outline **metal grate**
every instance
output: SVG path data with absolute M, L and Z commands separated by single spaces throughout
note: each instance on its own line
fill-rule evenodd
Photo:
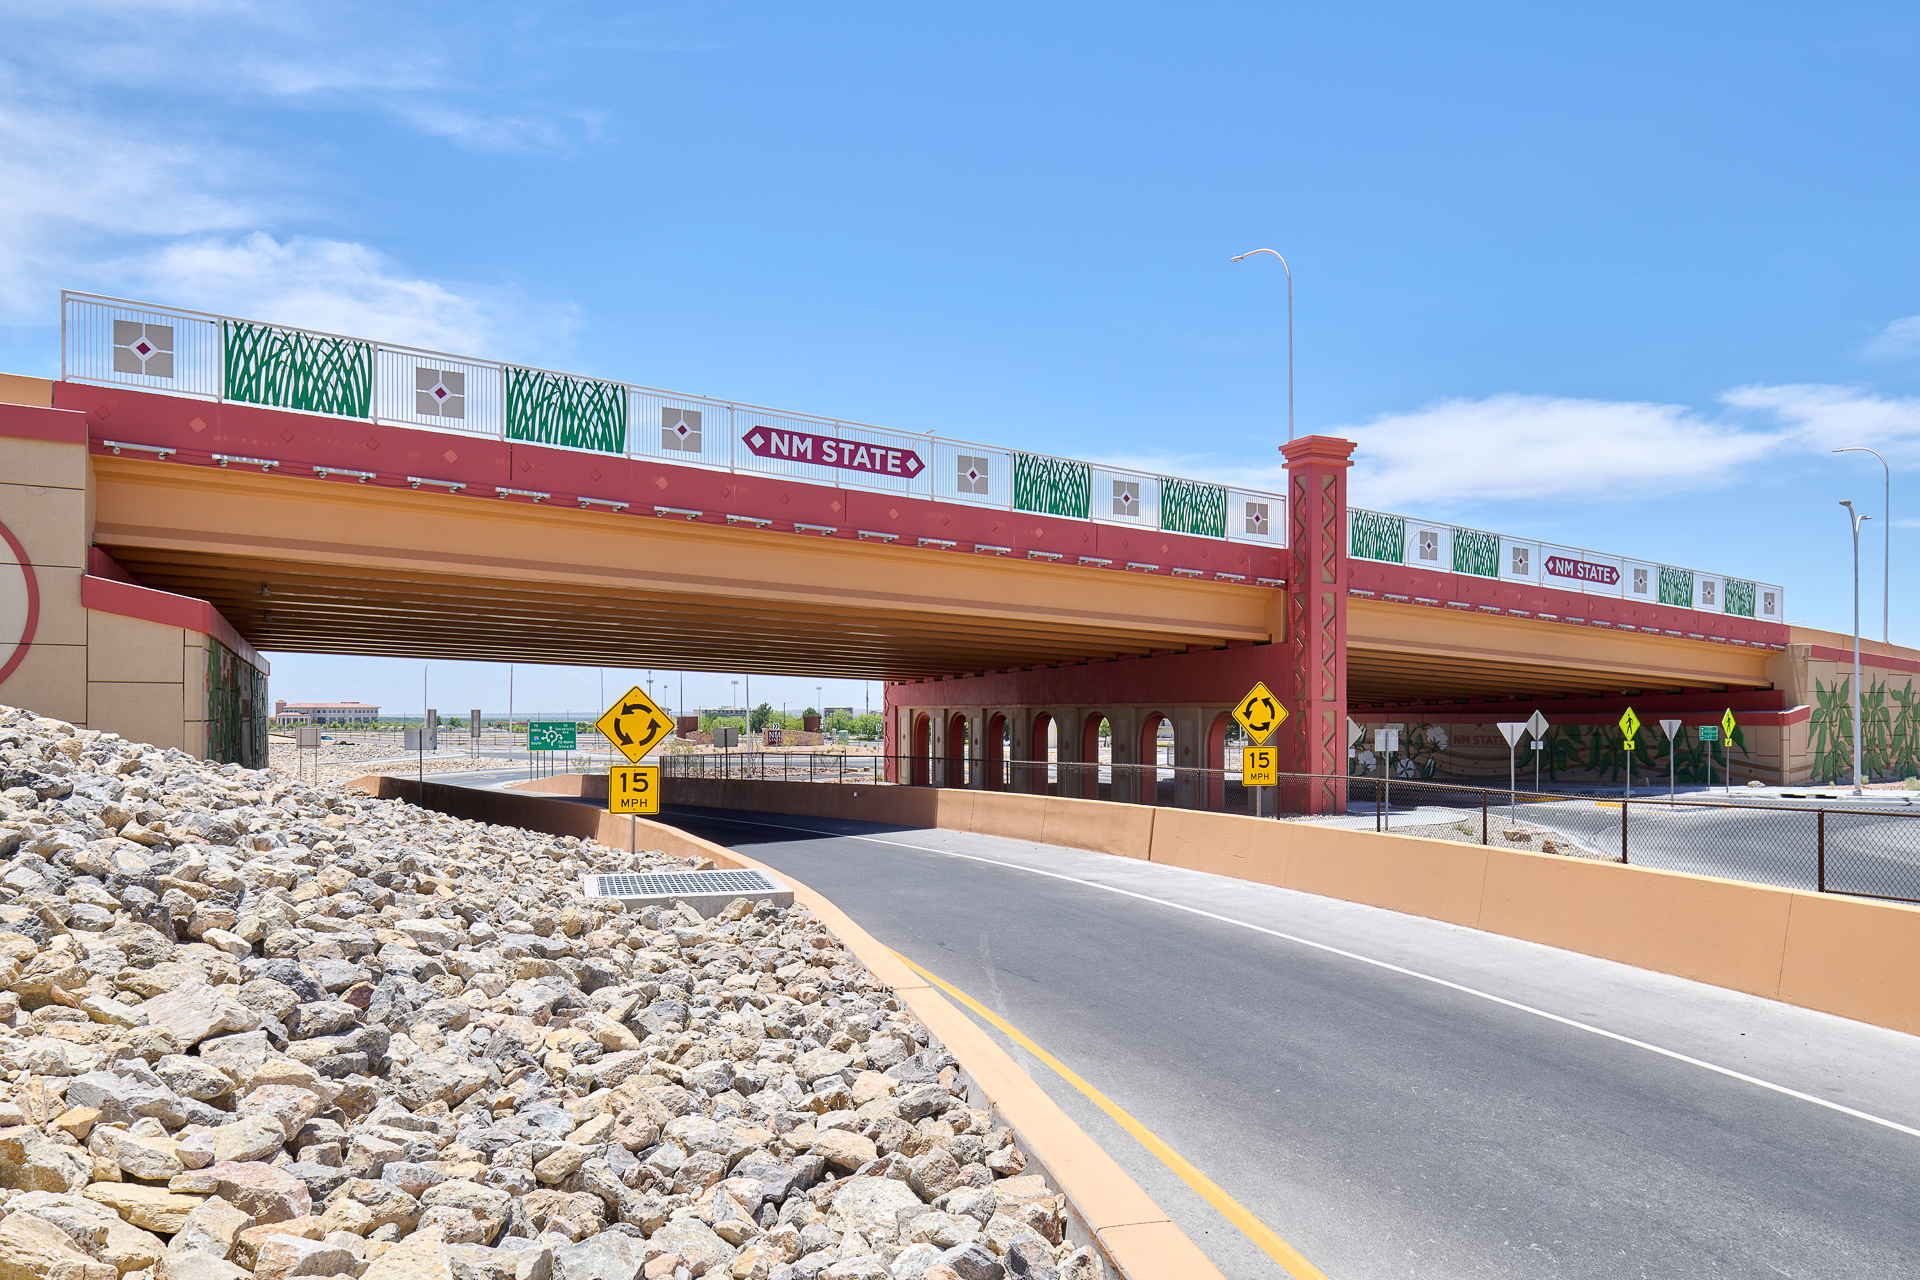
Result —
M 599 897 L 660 897 L 673 895 L 764 892 L 781 888 L 768 876 L 759 870 L 719 870 L 703 872 L 601 875 L 596 877 Z

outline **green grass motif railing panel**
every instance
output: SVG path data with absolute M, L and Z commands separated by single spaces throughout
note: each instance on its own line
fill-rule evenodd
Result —
M 505 370 L 505 436 L 510 439 L 618 454 L 626 452 L 629 395 L 625 387 L 618 384 L 509 366 Z
M 1013 506 L 1019 510 L 1079 519 L 1090 519 L 1091 479 L 1091 464 L 1047 456 L 1015 452 L 1013 456 Z
M 1226 537 L 1227 505 L 1227 491 L 1224 487 L 1168 477 L 1160 477 L 1160 517 L 1162 530 L 1219 538 Z
M 1405 561 L 1406 518 L 1355 508 L 1350 511 L 1350 530 L 1349 553 L 1353 557 L 1399 564 Z
M 346 338 L 329 337 L 238 321 L 222 321 L 225 397 L 230 400 L 284 408 L 362 418 L 370 417 L 373 376 L 373 344 Z
M 1454 572 L 1492 578 L 1499 578 L 1499 535 L 1479 531 L 1455 528 L 1452 533 L 1452 567 Z
M 1694 600 L 1694 575 L 1692 571 L 1659 566 L 1658 596 L 1661 603 L 1680 607 L 1692 608 Z
M 1757 586 L 1754 582 L 1729 578 L 1724 581 L 1724 614 L 1750 618 L 1755 617 Z

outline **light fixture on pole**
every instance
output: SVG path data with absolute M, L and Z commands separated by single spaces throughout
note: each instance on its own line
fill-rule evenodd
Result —
M 1860 599 L 1859 580 L 1859 526 L 1870 517 L 1856 513 L 1850 500 L 1841 500 L 1840 504 L 1847 509 L 1853 537 L 1854 651 L 1854 669 L 1851 683 L 1853 795 L 1863 795 L 1862 779 L 1861 682 Z
M 1833 452 L 1868 452 L 1883 464 L 1885 493 L 1883 504 L 1883 531 L 1884 543 L 1883 566 L 1883 643 L 1890 655 L 1890 536 L 1892 524 L 1890 506 L 1890 469 L 1885 458 L 1874 449 L 1856 446 L 1834 449 Z
M 1295 432 L 1294 413 L 1294 369 L 1293 306 L 1292 283 L 1290 267 L 1284 257 L 1274 249 L 1261 248 L 1233 257 L 1231 262 L 1237 262 L 1260 253 L 1270 254 L 1279 260 L 1286 273 L 1287 285 L 1288 355 L 1288 389 L 1289 393 L 1288 412 L 1289 441 L 1293 441 Z

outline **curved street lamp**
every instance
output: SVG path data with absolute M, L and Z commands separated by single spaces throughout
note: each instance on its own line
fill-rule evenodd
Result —
M 1883 506 L 1883 532 L 1885 549 L 1883 557 L 1883 644 L 1890 655 L 1890 536 L 1891 530 L 1890 495 L 1890 469 L 1884 457 L 1875 450 L 1867 447 L 1845 447 L 1832 450 L 1836 452 L 1868 452 L 1883 464 L 1885 491 Z
M 1260 253 L 1270 254 L 1279 260 L 1286 273 L 1287 289 L 1288 351 L 1289 427 L 1289 441 L 1294 440 L 1294 376 L 1293 301 L 1291 271 L 1284 257 L 1277 251 L 1267 248 L 1261 248 L 1233 257 L 1230 261 L 1237 262 Z

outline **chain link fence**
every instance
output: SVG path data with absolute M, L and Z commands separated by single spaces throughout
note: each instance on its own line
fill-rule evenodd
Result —
M 895 783 L 902 785 L 983 789 L 1239 813 L 1609 861 L 1796 889 L 1920 903 L 1920 806 L 1893 800 L 1839 806 L 1728 794 L 1684 797 L 1494 789 L 1451 783 L 1330 775 L 1281 774 L 1275 787 L 1247 788 L 1237 770 L 1073 762 L 743 752 L 668 756 L 663 759 L 666 776 L 816 782 Z

